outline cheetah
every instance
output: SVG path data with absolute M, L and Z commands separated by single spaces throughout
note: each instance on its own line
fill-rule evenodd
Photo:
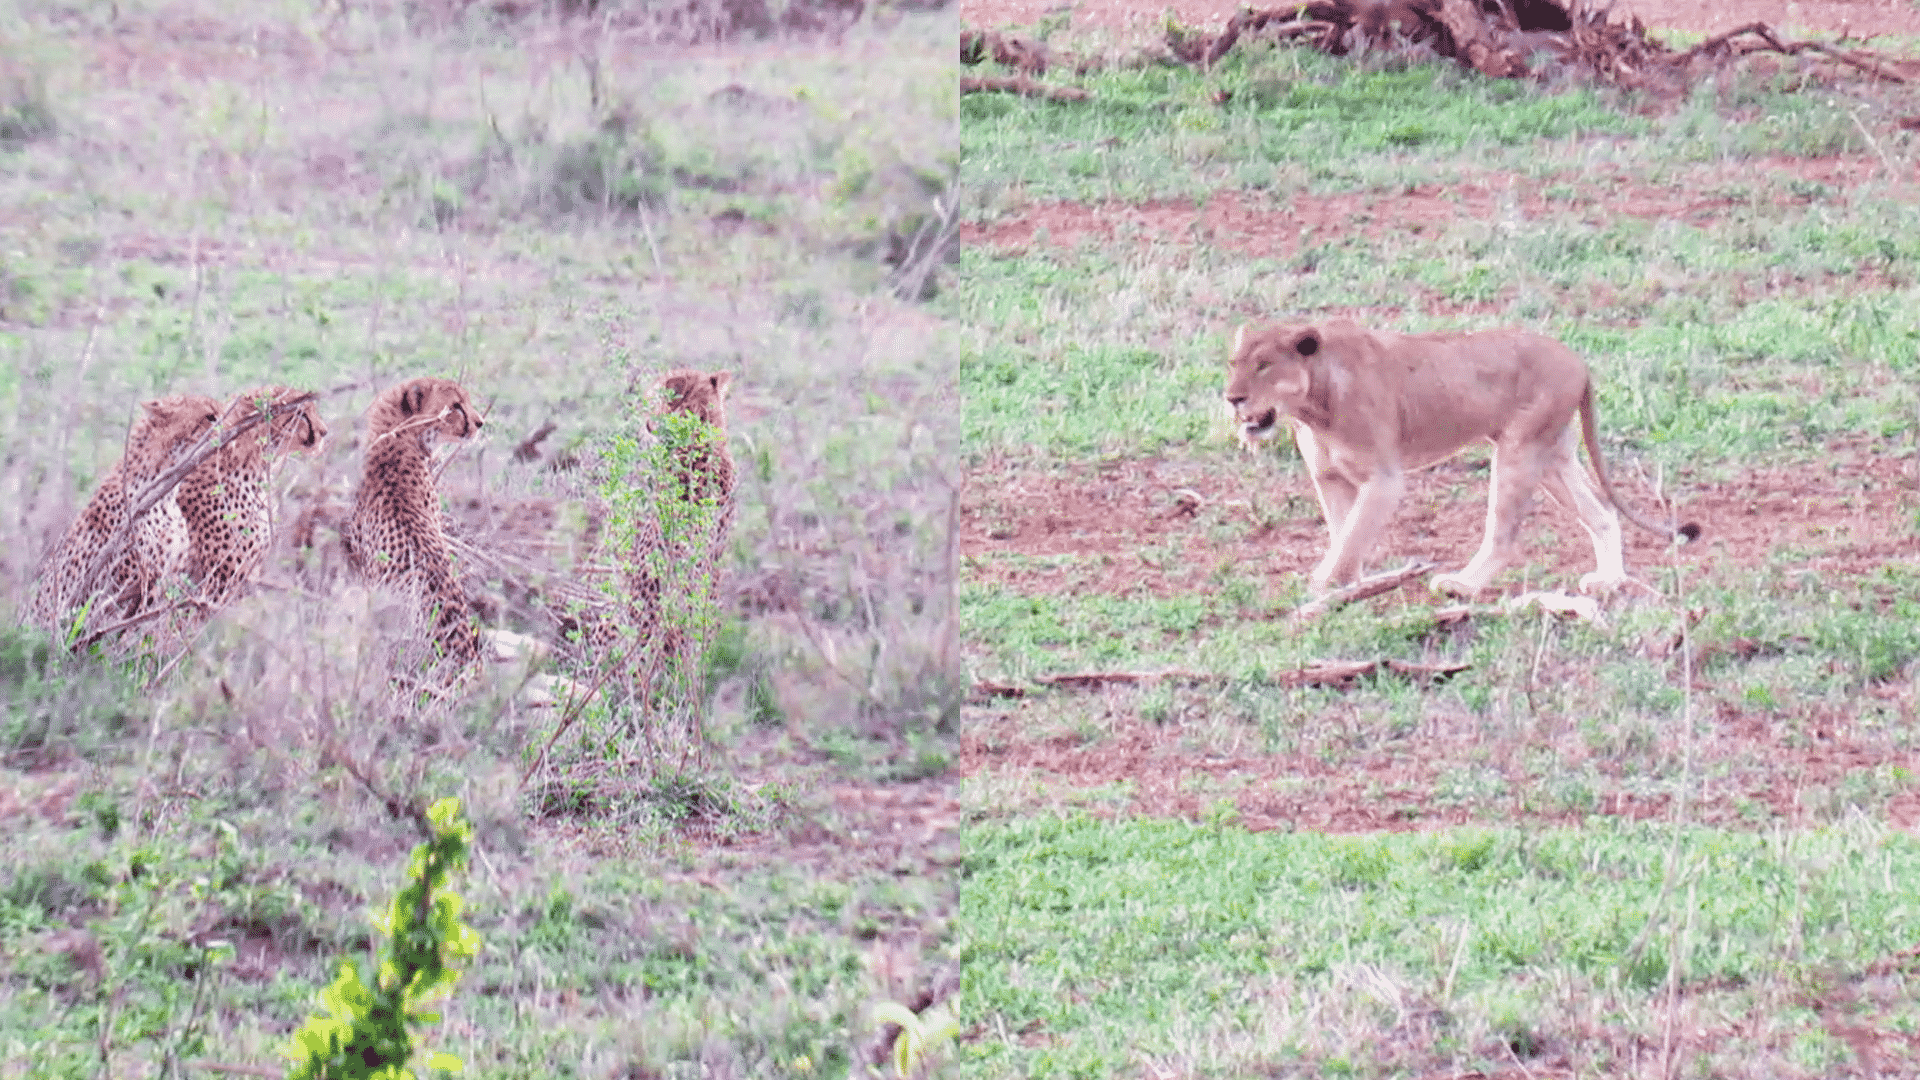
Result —
M 310 399 L 296 406 L 285 405 L 303 392 L 270 385 L 245 391 L 228 404 L 225 415 L 230 426 L 272 408 L 277 415 L 236 435 L 182 481 L 176 495 L 192 541 L 185 568 L 188 579 L 198 588 L 201 600 L 214 609 L 235 598 L 262 564 L 270 541 L 271 508 L 268 490 L 273 469 L 288 450 L 315 451 L 329 432 Z
M 133 618 L 156 606 L 165 594 L 168 579 L 183 571 L 192 540 L 173 489 L 133 522 L 122 550 L 90 580 L 88 571 L 96 555 L 128 526 L 128 517 L 141 490 L 181 460 L 217 421 L 221 406 L 212 398 L 195 395 L 176 395 L 145 401 L 129 430 L 122 459 L 110 469 L 76 521 L 41 564 L 25 618 L 30 625 L 77 636 L 85 629 Z M 86 609 L 86 625 L 74 625 L 75 615 Z
M 632 634 L 642 682 L 650 682 L 656 674 L 677 675 L 684 685 L 698 675 L 698 665 L 713 637 L 717 575 L 730 533 L 734 509 L 735 467 L 727 442 L 725 407 L 731 375 L 677 369 L 663 377 L 657 385 L 655 411 L 646 426 L 665 445 L 668 455 L 650 498 L 643 498 L 632 523 L 632 543 L 622 555 L 625 617 Z
M 342 532 L 349 564 L 371 584 L 398 586 L 418 603 L 445 658 L 464 667 L 479 656 L 479 637 L 457 578 L 432 473 L 431 453 L 435 438 L 465 439 L 484 425 L 466 390 L 451 380 L 418 377 L 388 388 L 375 399 L 366 415 L 364 468 L 352 513 Z

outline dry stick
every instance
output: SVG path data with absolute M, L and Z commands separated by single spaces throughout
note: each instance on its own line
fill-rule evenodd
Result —
M 960 94 L 987 92 L 1007 92 L 1054 101 L 1084 101 L 1091 96 L 1086 90 L 1070 87 L 1050 87 L 1023 75 L 1010 77 L 963 77 L 960 81 Z
M 553 733 L 542 747 L 534 762 L 527 768 L 520 779 L 516 790 L 523 789 L 532 775 L 542 767 L 552 746 L 578 719 L 587 704 L 596 695 L 618 665 L 626 660 L 625 654 L 616 654 L 604 665 L 595 681 L 585 694 L 572 703 Z
M 188 1068 L 218 1073 L 265 1077 L 279 1077 L 283 1075 L 281 1070 L 266 1067 L 202 1061 L 188 1062 Z
M 1680 602 L 1680 645 L 1682 656 L 1683 694 L 1683 768 L 1679 791 L 1676 798 L 1673 828 L 1661 890 L 1649 911 L 1647 921 L 1625 955 L 1625 967 L 1633 967 L 1648 944 L 1659 917 L 1678 879 L 1681 831 L 1686 822 L 1693 767 L 1694 741 L 1693 737 L 1692 656 L 1687 598 L 1680 588 L 1682 579 L 1677 546 L 1669 546 L 1669 565 L 1674 581 L 1674 591 Z M 1678 520 L 1668 503 L 1669 524 L 1676 526 Z
M 71 647 L 71 651 L 77 652 L 82 651 L 96 642 L 110 635 L 161 616 L 193 606 L 199 606 L 202 602 L 195 598 L 183 598 L 162 606 L 153 608 L 94 631 L 79 640 Z
M 1444 679 L 1470 668 L 1471 664 L 1425 664 L 1388 659 L 1383 661 L 1318 660 L 1294 670 L 1274 674 L 1266 681 L 1285 686 L 1319 685 L 1341 687 L 1383 668 L 1399 674 L 1433 680 Z M 1135 685 L 1166 680 L 1200 683 L 1224 683 L 1232 680 L 1228 674 L 1187 669 L 1165 669 L 1157 671 L 1102 671 L 1067 673 L 1035 677 L 1033 681 L 1043 686 L 1077 689 L 1092 689 L 1111 684 Z M 993 696 L 1025 696 L 1021 688 L 988 683 L 977 683 L 974 689 Z
M 1875 78 L 1902 84 L 1909 82 L 1906 78 L 1857 55 L 1845 53 L 1817 41 L 1782 42 L 1765 22 L 1753 22 L 1707 39 L 1679 56 L 1677 62 L 1683 63 L 1697 56 L 1708 54 L 1730 45 L 1731 39 L 1743 35 L 1750 34 L 1761 39 L 1767 49 L 1786 55 L 1797 55 L 1803 52 L 1815 52 L 1853 67 Z
M 1896 171 L 1890 157 L 1874 138 L 1861 120 L 1857 111 L 1850 111 L 1849 116 L 1868 144 L 1881 159 L 1890 179 L 1895 177 Z
M 1312 619 L 1346 604 L 1394 590 L 1434 569 L 1432 562 L 1414 562 L 1396 570 L 1373 575 L 1337 589 L 1327 595 L 1304 604 L 1292 613 L 1291 620 L 1297 622 Z

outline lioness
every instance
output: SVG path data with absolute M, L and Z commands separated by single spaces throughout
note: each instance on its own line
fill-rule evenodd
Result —
M 1315 325 L 1241 327 L 1233 345 L 1226 396 L 1245 437 L 1255 442 L 1272 436 L 1285 416 L 1310 471 L 1331 536 L 1330 549 L 1309 578 L 1316 596 L 1353 579 L 1390 520 L 1405 489 L 1405 472 L 1441 462 L 1478 438 L 1495 445 L 1485 541 L 1465 569 L 1433 578 L 1433 589 L 1467 598 L 1485 588 L 1515 554 L 1518 529 L 1541 483 L 1556 501 L 1575 510 L 1592 538 L 1598 567 L 1580 580 L 1581 591 L 1611 590 L 1626 582 L 1617 509 L 1638 525 L 1660 535 L 1690 541 L 1700 530 L 1691 523 L 1674 531 L 1643 518 L 1617 500 L 1599 453 L 1590 374 L 1581 358 L 1554 339 L 1515 328 L 1469 333 L 1403 334 L 1368 330 L 1344 318 Z M 1592 475 L 1578 461 L 1575 414 L 1581 419 Z

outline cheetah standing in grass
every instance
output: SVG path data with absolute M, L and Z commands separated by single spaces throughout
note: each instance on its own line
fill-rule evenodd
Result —
M 655 488 L 634 518 L 632 546 L 623 554 L 626 617 L 634 633 L 636 658 L 643 680 L 676 670 L 683 683 L 698 675 L 700 661 L 713 636 L 719 571 L 734 512 L 735 467 L 727 442 L 725 407 L 731 375 L 680 370 L 665 375 L 657 386 L 656 414 L 648 422 L 649 430 L 668 447 L 663 475 L 650 478 Z
M 143 402 L 127 437 L 123 458 L 110 469 L 80 515 L 40 567 L 25 618 L 32 625 L 60 632 L 85 628 L 72 626 L 75 615 L 86 607 L 88 628 L 139 616 L 163 600 L 169 578 L 183 571 L 192 540 L 173 490 L 133 521 L 124 548 L 89 581 L 89 563 L 127 526 L 135 498 L 153 480 L 178 463 L 219 418 L 220 405 L 210 397 L 177 395 Z
M 483 423 L 466 390 L 451 380 L 418 377 L 389 388 L 377 397 L 367 412 L 365 464 L 351 517 L 342 532 L 350 565 L 372 584 L 397 586 L 416 599 L 445 658 L 463 666 L 479 656 L 479 638 L 455 572 L 432 472 L 431 453 L 435 438 L 465 439 L 481 428 Z
M 268 409 L 275 415 L 232 437 L 181 482 L 176 496 L 192 540 L 185 570 L 204 602 L 216 609 L 235 599 L 263 561 L 270 543 L 271 507 L 268 491 L 272 472 L 288 450 L 316 450 L 329 431 L 310 400 L 291 406 L 287 402 L 309 394 L 273 385 L 244 391 L 227 406 L 224 426 L 242 423 Z

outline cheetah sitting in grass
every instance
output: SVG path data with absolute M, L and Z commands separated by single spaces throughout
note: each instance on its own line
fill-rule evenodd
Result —
M 210 397 L 177 395 L 143 402 L 128 435 L 122 459 L 110 469 L 80 515 L 39 568 L 25 621 L 40 628 L 74 634 L 141 616 L 164 600 L 169 580 L 183 570 L 192 542 L 174 489 L 129 523 L 136 499 L 151 482 L 181 461 L 218 419 L 221 406 Z M 102 566 L 92 567 L 97 555 L 125 531 L 122 548 Z M 75 625 L 76 615 L 85 610 L 85 626 Z
M 271 409 L 274 415 L 235 435 L 180 483 L 176 496 L 192 541 L 185 572 L 209 608 L 221 607 L 236 597 L 260 567 L 269 547 L 272 510 L 269 491 L 272 472 L 287 451 L 314 451 L 329 433 L 309 394 L 271 385 L 242 392 L 226 407 L 225 425 L 240 423 Z M 310 399 L 296 405 L 287 404 L 303 396 Z
M 376 398 L 367 412 L 365 463 L 352 514 L 342 532 L 349 564 L 371 584 L 396 586 L 417 601 L 444 659 L 464 667 L 478 658 L 480 641 L 454 567 L 433 476 L 431 453 L 436 438 L 466 439 L 484 425 L 466 390 L 448 379 L 416 378 L 389 388 Z

